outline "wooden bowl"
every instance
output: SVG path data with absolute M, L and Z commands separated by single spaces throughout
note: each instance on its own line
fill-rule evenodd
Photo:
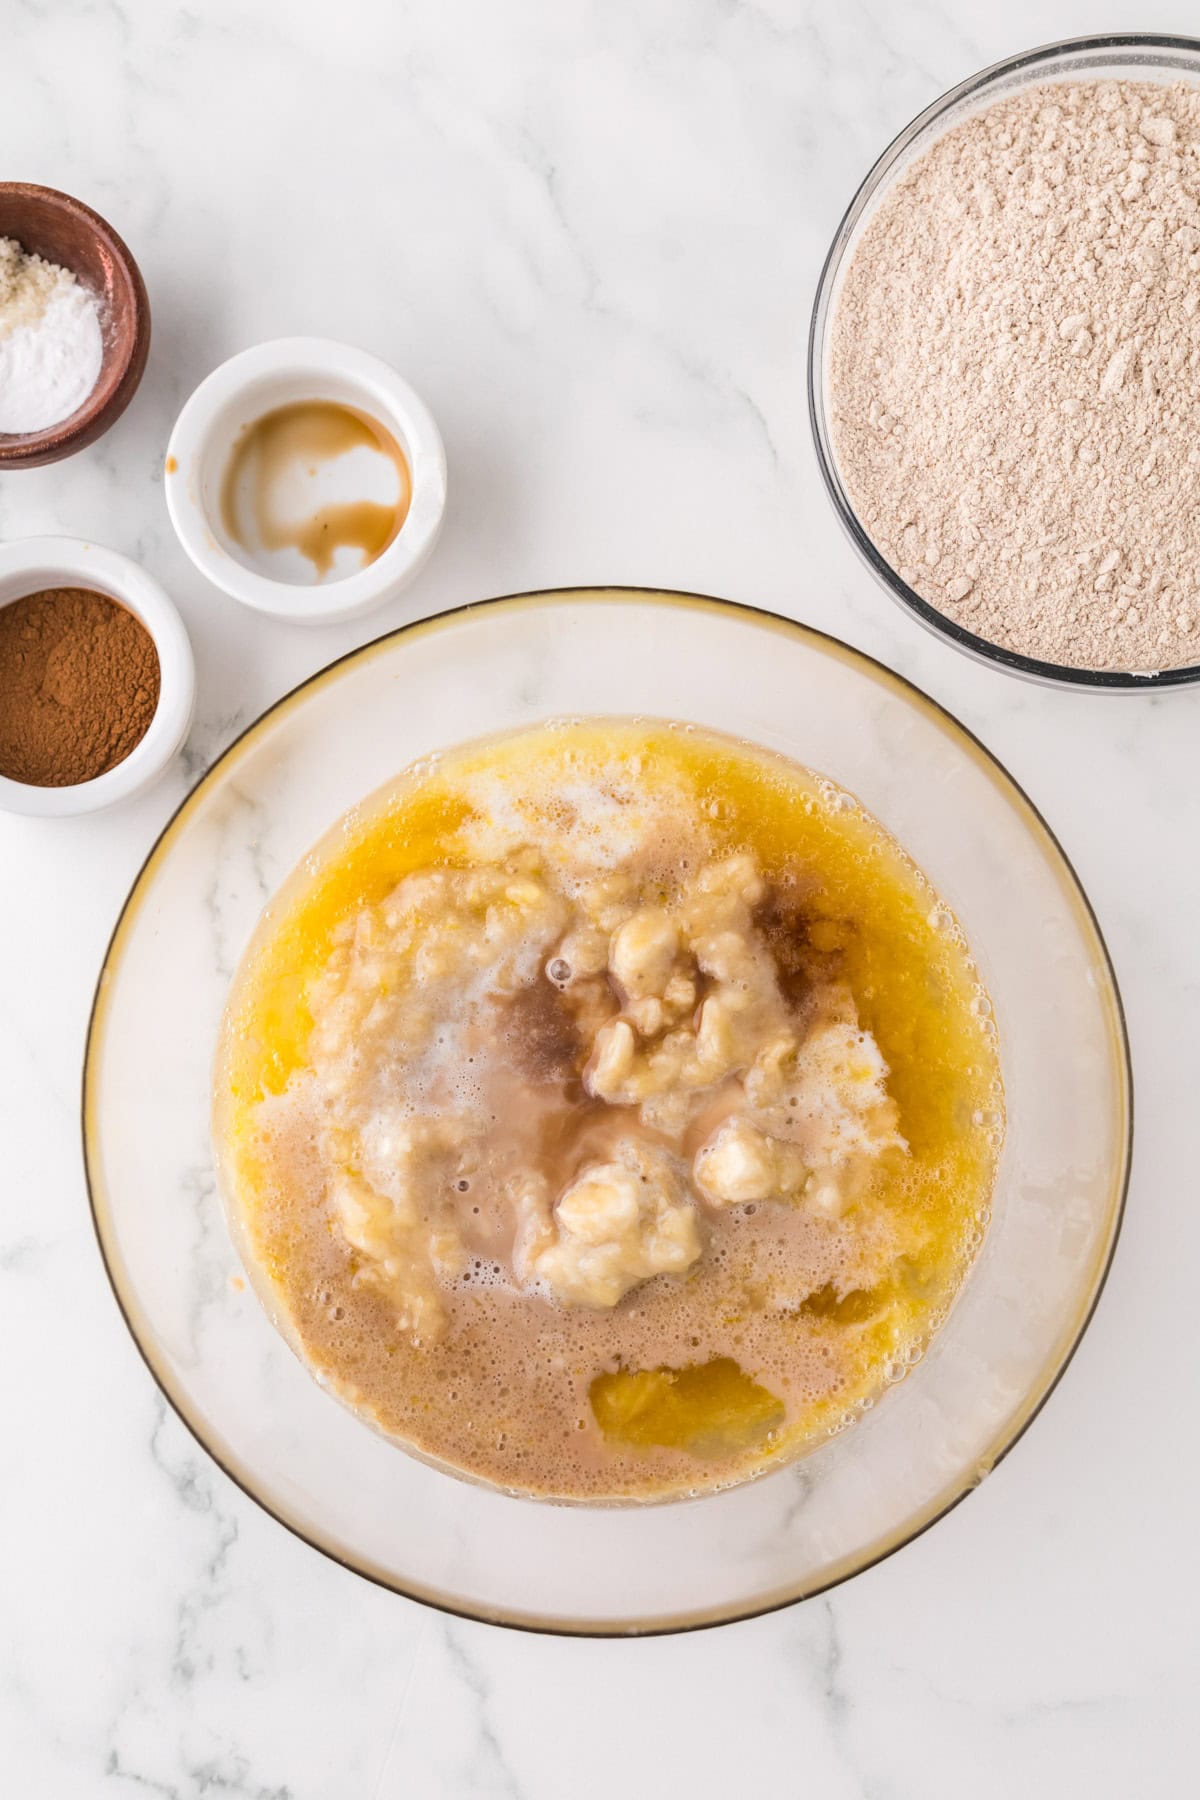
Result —
M 98 298 L 102 311 L 103 357 L 99 378 L 86 401 L 71 416 L 41 431 L 17 435 L 0 433 L 0 470 L 43 465 L 62 459 L 98 439 L 124 411 L 142 378 L 149 349 L 151 329 L 149 302 L 140 270 L 121 238 L 106 221 L 85 204 L 55 189 L 18 182 L 0 182 L 0 236 L 16 239 L 24 249 L 71 270 Z

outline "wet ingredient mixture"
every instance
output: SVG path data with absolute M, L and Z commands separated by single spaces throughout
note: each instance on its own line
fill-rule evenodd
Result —
M 404 524 L 411 500 L 411 475 L 405 455 L 393 435 L 376 419 L 356 409 L 324 400 L 289 405 L 267 413 L 245 429 L 235 445 L 222 485 L 221 511 L 224 527 L 232 541 L 255 557 L 283 560 L 269 571 L 293 579 L 313 581 L 345 575 L 374 561 L 396 537 Z
M 598 721 L 545 728 L 465 749 L 409 773 L 332 832 L 265 915 L 231 992 L 216 1069 L 214 1122 L 224 1193 L 250 1271 L 277 1324 L 324 1383 L 378 1428 L 442 1464 L 514 1490 L 575 1499 L 655 1498 L 731 1484 L 837 1431 L 916 1358 L 947 1309 L 982 1235 L 1004 1118 L 991 1011 L 956 923 L 900 848 L 848 795 L 796 765 L 723 738 L 667 725 Z
M 1027 656 L 1079 668 L 1149 672 L 1200 662 L 1200 200 L 1195 174 L 1200 148 L 1200 91 L 1189 86 L 1095 80 L 1044 85 L 1013 95 L 952 126 L 906 171 L 869 219 L 846 271 L 832 323 L 829 382 L 835 455 L 849 497 L 869 536 L 910 588 L 967 631 Z

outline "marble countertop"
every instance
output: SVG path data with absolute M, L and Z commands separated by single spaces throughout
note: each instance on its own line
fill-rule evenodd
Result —
M 1123 23 L 1073 0 L 825 6 L 806 0 L 561 0 L 342 0 L 341 6 L 32 0 L 6 8 L 0 86 L 8 175 L 68 188 L 107 214 L 140 257 L 155 314 L 145 385 L 113 433 L 66 465 L 7 475 L 0 486 L 0 538 L 55 531 L 96 538 L 141 560 L 175 595 L 195 642 L 201 701 L 186 753 L 153 791 L 108 817 L 57 823 L 0 817 L 0 1091 L 6 1168 L 0 1218 L 0 1787 L 12 1796 L 229 1795 L 292 1800 L 758 1793 L 894 1800 L 1166 1793 L 1195 1762 L 1200 1450 L 1191 1330 L 1200 1257 L 1191 1090 L 1199 1060 L 1194 692 L 1109 699 L 1046 692 L 975 666 L 921 633 L 874 587 L 840 534 L 818 480 L 805 411 L 804 342 L 815 275 L 845 201 L 884 140 L 953 80 L 1023 46 Z M 151 840 L 188 785 L 239 728 L 298 678 L 382 629 L 475 597 L 544 585 L 609 581 L 698 588 L 804 618 L 872 651 L 947 704 L 1011 767 L 1058 831 L 1096 905 L 1125 992 L 1139 1088 L 1139 1140 L 1126 1230 L 1098 1316 L 1060 1387 L 1024 1441 L 972 1498 L 913 1546 L 829 1596 L 754 1623 L 645 1643 L 561 1642 L 451 1621 L 371 1587 L 298 1543 L 234 1489 L 165 1409 L 114 1308 L 88 1220 L 78 1135 L 79 1066 L 92 985 L 115 914 Z M 196 381 L 237 348 L 294 331 L 337 335 L 391 359 L 429 401 L 447 440 L 452 494 L 443 543 L 417 583 L 364 622 L 309 632 L 254 617 L 207 586 L 177 548 L 163 504 L 161 464 L 171 422 Z M 1153 25 L 1186 33 L 1195 13 L 1164 3 Z

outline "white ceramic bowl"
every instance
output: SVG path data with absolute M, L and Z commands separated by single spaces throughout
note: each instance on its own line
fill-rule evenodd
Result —
M 192 394 L 177 420 L 168 446 L 166 492 L 169 513 L 182 545 L 198 569 L 228 595 L 262 613 L 317 625 L 357 616 L 378 605 L 413 577 L 433 549 L 441 528 L 446 499 L 446 457 L 439 431 L 425 404 L 388 364 L 360 350 L 328 339 L 301 337 L 272 340 L 236 355 L 213 371 Z M 411 506 L 397 537 L 375 560 L 361 570 L 311 586 L 276 579 L 252 568 L 228 535 L 221 516 L 221 489 L 237 437 L 245 427 L 275 408 L 317 399 L 352 406 L 378 419 L 397 439 L 409 464 L 412 483 Z
M 195 695 L 194 665 L 190 642 L 180 616 L 162 588 L 139 565 L 111 549 L 75 538 L 44 536 L 0 545 L 0 608 L 28 594 L 57 587 L 84 587 L 106 595 L 122 604 L 142 622 L 154 641 L 160 665 L 160 691 L 157 707 L 146 733 L 123 761 L 90 781 L 62 787 L 35 786 L 0 776 L 0 809 L 28 815 L 60 817 L 100 811 L 149 786 L 163 771 L 181 746 L 191 722 Z

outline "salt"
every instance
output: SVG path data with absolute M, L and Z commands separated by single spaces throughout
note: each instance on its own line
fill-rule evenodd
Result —
M 13 239 L 0 238 L 0 434 L 23 435 L 44 430 L 68 418 L 86 401 L 99 379 L 103 356 L 103 336 L 98 302 L 70 271 L 28 253 Z

